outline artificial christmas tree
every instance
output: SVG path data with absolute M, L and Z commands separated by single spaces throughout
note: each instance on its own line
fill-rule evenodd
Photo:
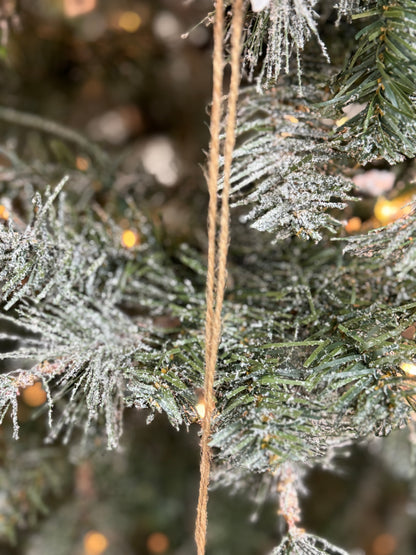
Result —
M 211 140 L 207 177 L 210 191 L 208 265 L 205 245 L 171 240 L 136 191 L 126 195 L 126 182 L 148 191 L 143 170 L 128 176 L 123 158 L 117 162 L 81 134 L 23 110 L 0 108 L 3 131 L 0 220 L 1 353 L 0 401 L 3 429 L 5 498 L 2 509 L 4 534 L 11 537 L 63 491 L 68 500 L 25 553 L 165 553 L 170 549 L 167 535 L 150 535 L 146 548 L 125 540 L 127 526 L 121 517 L 107 537 L 96 530 L 100 516 L 94 512 L 95 488 L 105 491 L 106 464 L 97 460 L 96 448 L 119 449 L 125 419 L 129 435 L 143 424 L 136 416 L 145 412 L 150 431 L 155 413 L 165 413 L 173 428 L 202 426 L 201 486 L 197 522 L 198 553 L 205 552 L 207 485 L 231 488 L 241 496 L 276 502 L 285 528 L 275 554 L 343 554 L 344 548 L 303 529 L 300 503 L 309 471 L 316 466 L 334 470 L 354 444 L 371 444 L 374 438 L 402 428 L 400 451 L 413 458 L 415 393 L 415 211 L 412 202 L 416 135 L 416 7 L 411 0 L 318 3 L 313 0 L 253 2 L 218 1 L 205 20 L 214 23 L 214 89 L 211 111 Z M 42 405 L 48 429 L 25 437 L 25 405 Z M 121 28 L 137 30 L 152 10 L 140 1 L 136 11 L 126 11 L 117 21 Z M 15 5 L 0 10 L 3 30 L 16 21 L 25 28 L 25 8 Z M 116 482 L 134 484 L 134 467 L 126 456 Z M 232 69 L 227 100 L 223 100 L 224 59 L 229 50 Z M 381 185 L 368 183 L 384 172 L 390 177 L 389 199 L 382 197 Z M 69 500 L 68 476 L 72 462 L 81 460 L 75 475 L 75 495 Z M 66 522 L 67 536 L 47 540 L 54 522 Z M 213 534 L 207 543 L 213 554 L 230 553 Z M 154 29 L 170 43 L 166 13 Z M 238 553 L 261 553 L 262 547 L 240 541 Z M 82 539 L 79 514 L 87 515 L 91 522 Z M 194 553 L 190 537 L 174 553 Z M 150 472 L 152 458 L 144 456 L 143 473 Z M 384 550 L 370 551 L 375 555 L 394 553 L 395 545 Z M 89 24 L 96 34 L 103 24 L 91 19 Z M 138 500 L 122 502 L 137 510 Z M 113 112 L 111 133 L 118 130 Z M 144 168 L 150 160 L 141 150 Z M 351 49 L 345 62 L 345 43 Z M 228 215 L 228 198 L 234 211 Z

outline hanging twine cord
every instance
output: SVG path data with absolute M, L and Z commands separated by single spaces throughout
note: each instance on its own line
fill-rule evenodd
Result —
M 208 262 L 206 292 L 206 302 L 205 343 L 206 347 L 205 354 L 205 368 L 211 367 L 210 360 L 212 349 L 207 349 L 211 342 L 214 313 L 216 247 L 217 195 L 217 187 L 219 171 L 220 141 L 223 86 L 224 59 L 223 54 L 224 20 L 224 11 L 223 0 L 217 0 L 214 28 L 213 77 L 212 107 L 211 111 L 209 160 L 207 181 L 209 194 L 208 221 Z M 195 531 L 195 539 L 197 546 L 198 555 L 204 554 L 206 541 L 208 492 L 211 458 L 209 439 L 211 428 L 211 418 L 212 414 L 211 405 L 207 401 L 213 389 L 213 378 L 205 372 L 204 396 L 206 404 L 202 427 L 199 495 Z
M 233 7 L 231 43 L 231 78 L 228 99 L 225 140 L 224 145 L 224 183 L 222 193 L 218 243 L 216 240 L 217 200 L 217 187 L 219 171 L 221 99 L 224 68 L 223 49 L 224 25 L 224 9 L 223 0 L 217 0 L 214 30 L 213 79 L 213 97 L 210 132 L 211 136 L 208 175 L 208 186 L 210 197 L 208 216 L 208 245 L 207 304 L 205 331 L 205 378 L 204 389 L 205 413 L 202 424 L 199 497 L 198 501 L 195 534 L 198 555 L 204 555 L 206 546 L 208 492 L 212 454 L 209 444 L 211 433 L 211 423 L 215 407 L 214 384 L 217 357 L 221 334 L 221 318 L 226 280 L 226 267 L 230 232 L 229 227 L 229 198 L 232 155 L 235 143 L 235 130 L 240 74 L 240 63 L 243 22 L 244 17 L 243 0 L 234 0 Z
M 223 0 L 216 0 L 216 14 L 214 26 L 213 78 L 212 107 L 211 111 L 209 161 L 207 182 L 209 193 L 208 222 L 208 265 L 206 289 L 206 306 L 205 345 L 211 345 L 212 328 L 214 317 L 215 272 L 216 258 L 216 234 L 217 212 L 217 187 L 219 172 L 220 142 L 223 86 L 224 61 L 223 50 L 224 28 L 224 9 Z M 205 356 L 207 357 L 211 354 L 206 350 Z

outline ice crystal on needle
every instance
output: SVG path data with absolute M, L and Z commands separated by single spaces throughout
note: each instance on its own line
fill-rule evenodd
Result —
M 79 296 L 73 296 L 60 301 L 59 305 L 49 302 L 37 307 L 26 306 L 19 309 L 19 319 L 9 319 L 16 325 L 32 334 L 36 332 L 37 338 L 28 340 L 20 339 L 20 347 L 12 352 L 1 354 L 2 359 L 20 358 L 39 361 L 30 369 L 20 371 L 15 378 L 16 373 L 1 375 L 5 387 L 9 386 L 8 396 L 2 395 L 3 408 L 2 416 L 10 403 L 15 411 L 17 406 L 15 398 L 20 388 L 26 387 L 38 379 L 52 388 L 54 401 L 58 403 L 60 398 L 66 399 L 59 418 L 52 428 L 51 437 L 55 436 L 62 430 L 71 431 L 74 426 L 79 426 L 81 415 L 85 434 L 103 418 L 110 448 L 116 446 L 121 432 L 121 421 L 125 383 L 139 352 L 152 350 L 143 341 L 143 334 L 107 299 L 101 299 L 95 303 Z M 17 431 L 15 418 L 15 436 Z
M 110 237 L 103 232 L 103 226 L 91 219 L 86 224 L 82 233 L 78 234 L 68 226 L 68 216 L 64 204 L 64 195 L 59 196 L 68 179 L 64 178 L 53 191 L 47 191 L 44 200 L 38 192 L 33 199 L 33 213 L 31 221 L 25 227 L 22 221 L 15 223 L 12 216 L 6 224 L 0 225 L 0 300 L 5 303 L 4 307 L 7 311 L 27 296 L 38 302 L 51 294 L 62 295 L 74 287 L 89 289 L 96 279 L 104 263 L 110 258 L 111 249 L 115 250 Z M 94 242 L 90 240 L 94 237 L 101 240 Z M 103 241 L 107 242 L 105 251 L 103 247 Z M 54 207 L 56 200 L 59 208 Z
M 410 205 L 411 210 L 408 214 L 384 227 L 372 230 L 367 234 L 349 238 L 347 245 L 344 249 L 344 252 L 349 252 L 358 256 L 371 257 L 382 259 L 391 264 L 394 272 L 398 274 L 399 280 L 410 274 L 414 275 L 416 258 L 416 247 L 415 243 L 416 233 L 416 203 L 414 202 Z
M 318 41 L 323 53 L 327 58 L 326 48 L 319 37 L 317 26 L 317 14 L 314 9 L 317 0 L 270 0 L 268 5 L 261 3 L 262 10 L 257 13 L 250 19 L 246 36 L 244 52 L 244 63 L 252 79 L 259 60 L 263 57 L 265 47 L 265 57 L 259 79 L 260 86 L 276 81 L 282 71 L 289 72 L 289 62 L 294 53 L 298 64 L 298 73 L 300 79 L 300 54 L 313 34 Z
M 294 536 L 285 537 L 280 546 L 272 551 L 271 555 L 348 555 L 346 551 L 329 543 L 328 541 L 324 539 L 311 534 L 303 533 L 299 533 L 298 535 Z
M 47 390 L 50 410 L 51 439 L 62 434 L 66 440 L 75 428 L 83 428 L 84 439 L 95 433 L 104 425 L 109 449 L 117 446 L 122 430 L 123 409 L 127 406 L 146 407 L 166 412 L 173 426 L 181 425 L 185 411 L 189 415 L 193 396 L 179 377 L 175 380 L 161 378 L 161 362 L 172 347 L 169 330 L 165 333 L 155 323 L 154 318 L 169 313 L 169 304 L 187 287 L 176 278 L 173 270 L 166 267 L 166 261 L 154 252 L 149 254 L 145 240 L 134 252 L 122 247 L 121 231 L 107 219 L 106 226 L 89 215 L 82 230 L 71 227 L 62 198 L 56 199 L 64 184 L 64 179 L 53 193 L 47 193 L 44 201 L 36 194 L 34 216 L 26 228 L 11 221 L 0 224 L 0 283 L 4 310 L 15 308 L 13 316 L 4 313 L 0 319 L 19 330 L 13 335 L 10 331 L 1 335 L 0 340 L 17 341 L 16 349 L 0 354 L 0 360 L 20 359 L 30 368 L 3 373 L 0 377 L 0 420 L 11 407 L 15 438 L 18 434 L 17 399 L 21 390 L 40 380 Z M 134 319 L 124 312 L 120 305 L 131 302 L 134 297 L 136 315 Z M 51 415 L 52 405 L 56 405 L 53 421 Z M 58 210 L 54 207 L 55 199 L 60 202 Z M 135 280 L 129 279 L 134 272 Z
M 341 0 L 334 6 L 337 8 L 339 15 L 340 18 L 344 16 L 349 16 L 357 11 L 361 3 L 361 0 Z
M 352 183 L 334 170 L 333 163 L 336 154 L 328 145 L 326 128 L 306 104 L 291 105 L 278 97 L 274 88 L 262 95 L 257 95 L 254 88 L 247 88 L 240 94 L 237 131 L 237 147 L 234 153 L 231 181 L 231 196 L 234 206 L 250 204 L 251 209 L 243 218 L 258 230 L 272 232 L 277 239 L 295 235 L 316 240 L 321 238 L 320 229 L 325 228 L 333 231 L 337 223 L 328 210 L 344 207 L 344 201 L 350 200 L 348 193 L 352 188 Z

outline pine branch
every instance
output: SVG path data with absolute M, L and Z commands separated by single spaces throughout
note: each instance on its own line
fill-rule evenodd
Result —
M 289 65 L 294 52 L 298 67 L 298 80 L 300 85 L 301 73 L 301 65 L 300 56 L 310 38 L 314 36 L 318 42 L 324 57 L 328 58 L 325 46 L 319 37 L 317 26 L 318 15 L 313 8 L 317 5 L 317 0 L 303 0 L 299 1 L 287 0 L 270 0 L 270 4 L 258 13 L 252 13 L 248 15 L 244 42 L 243 63 L 248 73 L 249 79 L 252 80 L 256 69 L 265 52 L 260 74 L 257 79 L 259 88 L 267 88 L 275 82 L 282 71 L 289 73 Z
M 0 273 L 1 292 L 5 310 L 8 310 L 24 297 L 30 297 L 40 301 L 52 292 L 58 294 L 66 289 L 70 289 L 80 282 L 80 278 L 89 276 L 90 282 L 94 280 L 100 267 L 104 263 L 103 256 L 97 244 L 93 249 L 88 241 L 82 240 L 78 243 L 64 226 L 61 204 L 59 217 L 53 208 L 52 204 L 66 180 L 63 180 L 52 195 L 48 193 L 44 204 L 38 194 L 35 198 L 35 214 L 33 219 L 24 231 L 18 232 L 12 220 L 0 229 L 0 257 L 2 269 Z M 81 271 L 80 262 L 84 265 Z
M 336 79 L 335 84 L 337 92 L 333 99 L 326 103 L 327 111 L 335 119 L 344 117 L 343 109 L 352 104 L 364 105 L 362 111 L 340 125 L 335 138 L 335 145 L 351 154 L 362 164 L 381 158 L 392 164 L 397 163 L 406 157 L 413 158 L 416 154 L 416 112 L 415 93 L 416 71 L 416 9 L 412 0 L 378 0 L 371 3 L 374 7 L 363 13 L 353 16 L 354 19 L 370 19 L 370 23 L 357 33 L 358 46 L 356 52 Z
M 393 270 L 397 275 L 398 279 L 403 279 L 409 275 L 413 275 L 416 262 L 416 247 L 415 243 L 416 233 L 416 216 L 415 203 L 412 203 L 411 210 L 407 215 L 384 227 L 372 230 L 368 234 L 361 236 L 349 237 L 347 245 L 344 249 L 344 252 L 348 252 L 361 257 L 369 257 L 394 263 Z
M 30 222 L 26 225 L 12 214 L 7 222 L 0 225 L 0 299 L 4 304 L 4 309 L 8 310 L 24 298 L 37 302 L 48 297 L 54 297 L 56 301 L 75 290 L 87 295 L 97 289 L 105 290 L 119 299 L 123 291 L 128 295 L 127 284 L 133 273 L 133 266 L 141 276 L 150 263 L 154 269 L 159 264 L 163 265 L 160 249 L 152 235 L 150 226 L 140 214 L 136 213 L 136 220 L 131 222 L 140 230 L 140 243 L 132 249 L 123 248 L 122 239 L 123 230 L 105 214 L 101 220 L 97 218 L 97 213 L 85 213 L 77 222 L 76 215 L 68 205 L 64 195 L 60 193 L 68 180 L 66 176 L 51 193 L 47 188 L 43 201 L 39 193 L 35 194 L 32 201 L 32 213 Z M 143 286 L 143 280 L 138 281 Z
M 327 540 L 311 534 L 303 533 L 299 533 L 298 535 L 285 537 L 279 547 L 273 550 L 270 555 L 348 555 L 346 551 L 331 544 Z
M 366 3 L 366 0 L 339 0 L 335 6 L 338 11 L 339 16 L 338 23 L 341 17 L 349 17 L 354 14 L 358 12 L 359 8 Z
M 87 218 L 81 234 L 69 225 L 63 200 L 57 214 L 53 203 L 64 185 L 63 181 L 53 194 L 47 194 L 45 203 L 36 197 L 34 218 L 22 233 L 15 232 L 12 224 L 2 230 L 3 269 L 1 275 L 7 308 L 17 305 L 17 316 L 2 316 L 22 331 L 16 336 L 3 334 L 2 339 L 19 340 L 19 346 L 13 351 L 0 355 L 2 359 L 26 359 L 32 365 L 30 370 L 2 374 L 1 419 L 11 406 L 15 438 L 18 434 L 17 401 L 20 389 L 41 380 L 48 392 L 50 411 L 55 403 L 61 416 L 52 427 L 51 439 L 64 432 L 67 440 L 73 429 L 81 425 L 84 429 L 84 437 L 91 435 L 103 420 L 109 447 L 117 447 L 121 433 L 123 410 L 126 406 L 147 407 L 166 412 L 174 427 L 196 419 L 194 389 L 200 382 L 201 361 L 195 362 L 193 353 L 199 336 L 180 338 L 180 317 L 194 329 L 202 320 L 203 295 L 196 295 L 197 320 L 190 310 L 190 297 L 196 293 L 189 281 L 178 279 L 172 266 L 153 238 L 146 236 L 147 223 L 142 223 L 142 245 L 129 251 L 121 246 L 121 230 L 108 218 L 103 224 Z M 136 317 L 129 317 L 120 308 L 120 304 L 127 306 Z
M 300 104 L 294 105 L 284 100 L 285 90 L 280 95 L 274 90 L 259 96 L 253 88 L 248 88 L 240 96 L 237 132 L 237 147 L 234 153 L 231 181 L 233 206 L 252 204 L 253 208 L 243 217 L 256 229 L 273 233 L 276 240 L 295 235 L 316 240 L 321 239 L 320 229 L 325 228 L 333 233 L 338 222 L 328 211 L 343 208 L 346 200 L 353 200 L 348 194 L 353 184 L 336 171 L 336 154 L 327 141 L 328 129 L 310 109 L 306 100 Z
M 122 431 L 123 410 L 126 406 L 145 407 L 166 412 L 172 424 L 177 427 L 185 420 L 189 422 L 195 419 L 193 389 L 189 387 L 189 380 L 194 385 L 200 381 L 195 375 L 195 368 L 189 368 L 182 379 L 180 369 L 175 367 L 176 356 L 183 358 L 182 349 L 186 351 L 185 343 L 179 340 L 172 345 L 157 331 L 149 320 L 140 319 L 133 321 L 120 311 L 110 298 L 84 298 L 75 295 L 59 299 L 59 304 L 47 302 L 33 306 L 20 307 L 17 318 L 9 318 L 10 322 L 31 334 L 37 333 L 36 339 L 25 340 L 22 336 L 18 349 L 0 355 L 1 359 L 24 359 L 38 362 L 28 370 L 2 374 L 1 419 L 5 416 L 9 407 L 13 407 L 14 437 L 18 436 L 17 399 L 21 389 L 40 379 L 47 390 L 50 410 L 58 413 L 58 419 L 50 417 L 51 431 L 48 438 L 53 439 L 63 432 L 66 443 L 74 429 L 81 428 L 84 438 L 99 434 L 99 429 L 104 422 L 108 448 L 117 447 Z
M 1 452 L 0 485 L 2 492 L 2 501 L 0 511 L 0 537 L 14 545 L 17 541 L 17 531 L 35 525 L 41 516 L 48 515 L 49 511 L 47 504 L 51 497 L 62 493 L 69 481 L 70 471 L 70 462 L 57 447 L 36 447 L 32 439 L 27 436 L 23 442 L 15 442 L 2 445 Z
M 288 248 L 286 262 L 284 251 L 271 253 L 256 246 L 261 254 L 257 263 L 248 245 L 248 260 L 240 260 L 245 274 L 250 271 L 250 259 L 264 279 L 256 282 L 257 290 L 235 290 L 232 303 L 228 306 L 218 373 L 218 409 L 217 430 L 212 443 L 218 450 L 218 458 L 227 464 L 241 469 L 261 471 L 273 470 L 286 461 L 312 464 L 318 460 L 329 462 L 336 448 L 373 435 L 384 435 L 408 422 L 415 409 L 415 381 L 405 370 L 414 359 L 414 342 L 406 339 L 404 332 L 413 324 L 416 304 L 403 304 L 403 297 L 397 294 L 398 282 L 393 282 L 385 292 L 390 305 L 383 304 L 378 293 L 379 283 L 384 283 L 387 270 L 360 263 L 343 266 L 337 250 L 333 252 L 320 248 L 319 253 L 308 247 L 305 260 L 297 248 Z M 406 282 L 407 294 L 410 298 L 415 291 L 415 283 Z M 232 482 L 232 472 L 228 471 L 227 479 Z M 237 471 L 234 480 L 241 480 Z
M 107 154 L 98 146 L 87 139 L 80 133 L 63 125 L 36 115 L 19 111 L 8 107 L 0 106 L 0 121 L 8 124 L 20 126 L 35 130 L 57 137 L 74 145 L 86 153 L 91 155 L 95 163 L 103 170 L 108 172 L 111 167 L 110 160 Z
M 321 399 L 327 407 L 335 391 L 338 397 L 331 407 L 337 417 L 341 429 L 344 424 L 350 431 L 353 437 L 366 437 L 371 434 L 385 435 L 395 428 L 401 427 L 410 417 L 415 408 L 415 399 L 416 385 L 412 377 L 407 375 L 402 369 L 414 357 L 414 344 L 404 339 L 402 333 L 413 321 L 416 304 L 412 303 L 395 308 L 376 303 L 365 310 L 354 310 L 338 317 L 337 335 L 314 351 L 305 363 L 311 373 L 310 387 L 322 388 Z
M 39 299 L 46 295 L 48 291 L 52 286 L 54 273 L 59 283 L 65 283 L 64 275 L 73 255 L 72 251 L 68 251 L 68 244 L 62 246 L 62 225 L 54 226 L 56 222 L 55 214 L 52 208 L 54 201 L 61 191 L 68 179 L 66 176 L 58 185 L 53 194 L 47 193 L 46 203 L 43 203 L 39 194 L 34 199 L 34 218 L 22 234 L 16 231 L 12 220 L 0 227 L 0 259 L 2 270 L 0 271 L 1 299 L 5 303 L 5 310 L 9 309 L 25 295 L 37 295 Z

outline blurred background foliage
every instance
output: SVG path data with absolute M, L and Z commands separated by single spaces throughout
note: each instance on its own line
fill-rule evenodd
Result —
M 62 165 L 73 173 L 72 188 L 68 193 L 82 206 L 96 203 L 126 229 L 130 227 L 125 215 L 126 199 L 131 198 L 149 216 L 167 245 L 183 242 L 205 249 L 205 218 L 207 197 L 201 168 L 208 139 L 206 107 L 210 99 L 211 29 L 203 24 L 181 39 L 204 18 L 212 7 L 209 0 L 21 0 L 18 17 L 13 15 L 14 0 L 3 0 L 0 76 L 0 105 L 41 117 L 30 125 L 15 125 L 9 112 L 0 110 L 0 202 L 3 218 L 8 205 L 25 213 L 29 195 L 28 187 L 11 186 L 28 180 L 35 186 L 37 175 L 59 176 Z M 94 445 L 88 458 L 80 459 L 61 444 L 42 445 L 44 420 L 34 418 L 46 397 L 37 383 L 22 394 L 18 418 L 23 424 L 21 442 L 12 441 L 8 423 L 0 428 L 0 554 L 5 555 L 189 555 L 194 552 L 193 528 L 198 478 L 198 426 L 176 432 L 162 415 L 146 426 L 146 411 L 127 410 L 122 451 L 108 453 L 103 445 Z M 363 448 L 357 447 L 340 460 L 337 473 L 316 469 L 307 478 L 309 493 L 303 498 L 305 527 L 346 547 L 352 555 L 411 555 L 416 553 L 416 505 L 413 456 L 401 432 Z M 275 506 L 219 489 L 211 493 L 209 543 L 212 555 L 263 555 L 280 541 Z M 79 131 L 69 142 L 59 140 L 59 133 L 48 134 L 49 119 Z M 355 209 L 354 218 L 368 219 L 368 199 Z M 333 36 L 333 55 L 345 51 Z M 85 139 L 102 146 L 86 148 Z M 19 158 L 11 159 L 11 152 L 19 152 Z

